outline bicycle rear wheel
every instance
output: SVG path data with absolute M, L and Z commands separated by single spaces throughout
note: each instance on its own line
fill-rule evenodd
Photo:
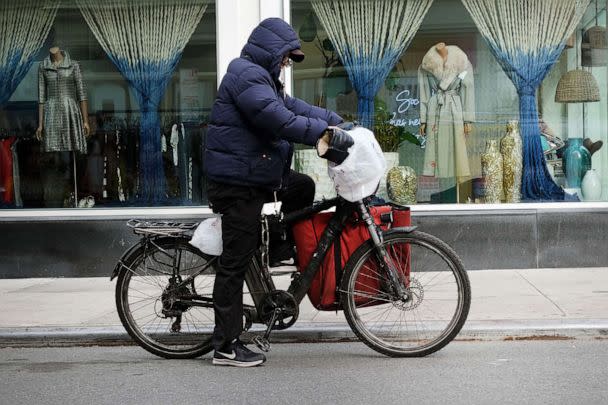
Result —
M 194 358 L 211 351 L 211 336 L 214 326 L 214 315 L 212 296 L 215 274 L 214 266 L 209 264 L 213 257 L 204 254 L 189 244 L 187 239 L 179 238 L 159 238 L 144 244 L 123 261 L 123 265 L 118 275 L 116 289 L 116 305 L 122 323 L 129 334 L 141 347 L 158 356 L 175 359 Z M 187 296 L 196 297 L 209 303 L 209 307 L 191 306 L 182 302 L 182 298 Z M 195 274 L 197 275 L 188 284 L 179 288 L 175 285 Z
M 450 247 L 439 239 L 422 232 L 416 231 L 410 233 L 397 232 L 386 235 L 383 244 L 400 275 L 401 281 L 411 297 L 406 302 L 392 294 L 390 285 L 380 269 L 375 247 L 370 240 L 358 248 L 347 263 L 341 288 L 341 299 L 346 318 L 352 330 L 366 345 L 383 354 L 394 357 L 418 357 L 425 356 L 442 348 L 456 336 L 464 324 L 470 307 L 471 294 L 469 281 L 460 259 Z

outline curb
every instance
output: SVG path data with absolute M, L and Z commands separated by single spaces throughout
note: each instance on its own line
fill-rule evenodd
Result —
M 517 321 L 507 320 L 485 321 L 468 321 L 455 340 L 460 341 L 493 341 L 546 340 L 603 339 L 608 339 L 608 319 L 591 320 L 533 320 Z M 42 327 L 0 328 L 0 348 L 15 347 L 59 347 L 82 346 L 113 346 L 134 345 L 133 341 L 121 326 L 111 326 L 109 327 Z M 301 323 L 288 330 L 272 332 L 272 343 L 310 343 L 356 341 L 356 337 L 346 324 L 337 324 Z M 253 335 L 263 333 L 264 329 L 256 326 L 242 337 L 245 341 Z

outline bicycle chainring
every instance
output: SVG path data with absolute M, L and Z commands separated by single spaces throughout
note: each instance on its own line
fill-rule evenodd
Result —
M 272 318 L 276 309 L 279 313 L 273 327 L 274 330 L 278 330 L 287 329 L 295 323 L 299 314 L 299 307 L 293 296 L 286 291 L 278 290 L 269 293 L 264 297 L 260 308 L 260 317 L 263 322 L 268 325 Z

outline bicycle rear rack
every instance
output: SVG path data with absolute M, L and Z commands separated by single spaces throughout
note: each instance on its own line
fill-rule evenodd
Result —
M 163 221 L 147 221 L 132 219 L 127 222 L 127 226 L 132 229 L 135 234 L 140 235 L 148 235 L 163 236 L 176 237 L 192 231 L 199 225 L 199 222 L 185 222 Z

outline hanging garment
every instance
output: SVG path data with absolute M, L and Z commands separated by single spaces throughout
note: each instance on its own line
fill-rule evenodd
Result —
M 121 167 L 125 168 L 121 170 L 121 178 L 123 193 L 124 191 L 126 202 L 136 198 L 138 188 L 139 154 L 139 142 L 138 129 L 134 128 L 127 128 L 122 131 L 123 136 L 121 136 Z
M 172 148 L 173 154 L 173 160 L 174 166 L 178 166 L 179 159 L 178 152 L 178 147 L 180 139 L 179 133 L 178 130 L 178 125 L 173 123 L 170 140 L 170 144 Z
M 14 202 L 13 164 L 13 152 L 12 147 L 15 141 L 16 137 L 8 137 L 10 138 L 0 139 L 0 204 L 13 204 Z
M 163 161 L 163 170 L 165 175 L 166 185 L 166 195 L 170 201 L 178 201 L 179 193 L 178 167 L 174 164 L 173 146 L 170 141 L 171 140 L 172 126 L 170 126 L 166 134 L 163 134 L 161 138 L 161 147 L 162 145 L 162 139 L 165 139 L 166 148 L 162 149 Z
M 118 129 L 115 131 L 116 139 L 116 145 L 118 165 L 117 170 L 118 192 L 118 198 L 120 202 L 125 202 L 125 195 L 123 185 L 123 179 L 126 173 L 125 159 L 124 148 L 121 142 L 121 133 Z
M 190 185 L 191 183 L 190 156 L 190 136 L 185 132 L 183 123 L 178 126 L 178 137 L 179 141 L 174 152 L 177 151 L 177 160 L 176 164 L 178 169 L 179 184 L 180 192 L 180 197 L 183 203 L 191 199 Z
M 104 134 L 99 131 L 90 138 L 88 147 L 89 153 L 86 159 L 83 171 L 84 175 L 80 177 L 84 180 L 80 188 L 88 195 L 92 195 L 97 201 L 102 200 L 104 188 L 104 162 L 105 160 L 103 152 Z
M 466 55 L 458 46 L 447 46 L 448 55 L 446 62 L 433 46 L 426 54 L 418 71 L 418 76 L 420 92 L 420 111 L 421 123 L 426 124 L 426 143 L 423 175 L 444 178 L 457 176 L 461 182 L 471 176 L 468 159 L 464 129 L 464 124 L 475 122 L 475 106 L 473 68 Z
M 43 152 L 39 141 L 34 138 L 26 138 L 20 139 L 15 145 L 16 153 L 18 157 L 19 193 L 22 200 L 22 206 L 27 207 L 38 208 L 44 206 L 44 185 L 42 176 L 45 171 L 45 158 L 47 154 Z
M 163 133 L 163 135 L 161 135 L 161 150 L 163 153 L 167 152 L 167 144 L 166 137 Z
M 16 207 L 23 207 L 23 201 L 21 195 L 21 184 L 19 170 L 19 160 L 17 150 L 17 146 L 20 141 L 17 137 L 11 146 L 12 162 L 13 183 L 14 203 Z
M 58 65 L 54 65 L 49 57 L 41 61 L 39 69 L 39 103 L 44 105 L 44 132 L 43 147 L 46 152 L 61 151 L 77 151 L 81 153 L 87 153 L 87 143 L 84 136 L 83 119 L 79 103 L 87 100 L 86 93 L 80 69 L 78 62 L 72 60 L 66 51 L 62 51 L 63 59 Z
M 189 157 L 188 162 L 188 200 L 192 202 L 193 194 L 193 187 L 192 183 L 193 177 L 192 179 L 193 165 L 193 161 L 192 157 Z
M 106 198 L 113 203 L 119 201 L 119 180 L 118 176 L 119 170 L 119 155 L 117 147 L 117 131 L 109 127 L 105 132 L 104 141 L 104 184 L 105 188 L 104 193 L 104 198 Z
M 192 198 L 192 202 L 197 205 L 205 205 L 206 201 L 202 201 L 203 191 L 206 188 L 203 183 L 204 182 L 204 178 L 202 170 L 202 158 L 204 154 L 204 131 L 199 124 L 193 124 L 191 125 L 186 125 L 186 131 L 190 132 L 191 146 L 190 153 L 192 164 L 191 170 Z

